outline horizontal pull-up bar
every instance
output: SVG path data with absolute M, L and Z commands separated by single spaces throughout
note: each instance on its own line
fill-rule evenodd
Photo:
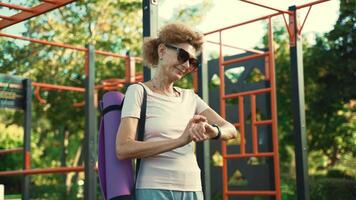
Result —
M 256 54 L 261 54 L 265 53 L 264 51 L 256 50 L 255 49 L 243 48 L 230 45 L 224 44 L 222 44 L 222 46 L 231 48 L 236 49 L 242 50 L 247 52 L 258 53 Z M 220 45 L 220 43 L 219 42 L 209 41 L 210 40 L 206 41 L 206 42 L 218 45 Z
M 62 43 L 51 42 L 44 40 L 28 38 L 22 36 L 18 36 L 5 33 L 0 33 L 0 36 L 8 37 L 10 38 L 22 40 L 26 41 L 30 41 L 30 42 L 42 44 L 47 45 L 53 46 L 66 48 L 75 50 L 80 51 L 87 51 L 87 49 L 82 47 L 79 47 Z
M 227 191 L 226 194 L 233 196 L 275 196 L 276 194 L 276 192 L 274 191 Z
M 301 9 L 302 8 L 307 7 L 318 4 L 323 3 L 331 0 L 318 0 L 320 1 L 316 1 L 308 3 L 298 6 L 296 6 L 297 9 Z
M 233 28 L 247 24 L 255 22 L 261 20 L 266 19 L 279 15 L 283 15 L 285 13 L 289 14 L 289 15 L 293 13 L 289 11 L 288 12 L 286 11 L 278 10 L 279 11 L 276 13 L 264 16 L 254 19 L 250 20 L 240 23 L 222 28 L 205 33 L 203 34 L 206 35 L 212 34 L 214 33 L 221 32 L 225 30 Z M 326 2 L 331 0 L 319 0 L 317 1 L 316 1 L 305 4 L 298 6 L 295 7 L 298 9 L 299 9 Z M 240 0 L 242 1 L 250 3 L 257 5 L 257 3 L 255 3 L 245 0 Z M 267 6 L 262 6 L 270 9 L 277 10 L 277 9 L 272 8 Z
M 1 15 L 0 14 L 0 18 L 12 21 L 13 20 L 15 19 L 12 18 L 7 16 Z
M 68 86 L 58 85 L 43 83 L 34 82 L 31 84 L 35 87 L 39 87 L 44 88 L 48 90 L 63 90 L 79 92 L 85 92 L 85 89 L 84 88 Z
M 6 19 L 0 20 L 0 29 L 2 29 L 34 17 L 55 9 L 66 5 L 75 1 L 75 0 L 60 0 L 56 1 L 55 0 L 55 4 L 53 3 L 41 2 L 37 5 L 31 8 L 28 8 L 20 6 L 7 4 L 3 3 L 2 6 L 14 9 L 21 10 L 23 11 L 11 16 L 10 18 L 14 19 L 12 20 L 8 20 Z
M 284 14 L 279 12 L 277 13 L 276 13 L 264 16 L 254 19 L 243 22 L 233 25 L 222 28 L 215 30 L 205 33 L 204 34 L 205 36 L 208 35 L 219 32 L 221 32 L 225 30 L 233 28 L 244 25 L 255 22 L 260 20 L 267 19 L 271 17 L 277 16 L 282 14 Z
M 262 57 L 268 56 L 270 54 L 267 52 L 263 53 L 262 53 L 250 55 L 239 58 L 234 59 L 225 61 L 221 64 L 224 66 L 234 64 L 248 60 L 250 60 Z
M 291 14 L 293 13 L 289 11 L 285 11 L 278 9 L 274 8 L 258 3 L 253 2 L 246 0 L 240 0 L 240 1 L 251 4 L 259 6 L 265 8 L 269 9 L 283 13 Z
M 35 43 L 37 43 L 52 46 L 60 47 L 75 50 L 85 52 L 87 52 L 87 48 L 75 46 L 67 44 L 54 42 L 50 42 L 45 40 L 36 39 L 23 37 L 24 36 L 18 36 L 0 32 L 0 36 L 27 41 Z M 137 61 L 142 61 L 142 58 L 140 57 L 136 57 L 120 54 L 108 52 L 100 50 L 95 50 L 95 53 L 99 55 L 102 55 L 115 57 L 127 59 L 128 58 L 134 58 L 136 62 Z
M 58 167 L 52 168 L 34 169 L 17 170 L 7 171 L 0 171 L 0 176 L 7 176 L 20 175 L 24 175 L 41 174 L 60 173 L 80 172 L 84 171 L 84 167 L 82 166 L 77 166 L 75 167 Z
M 4 149 L 0 150 L 0 155 L 8 154 L 12 153 L 16 153 L 24 151 L 23 150 L 23 148 L 15 148 L 11 149 Z
M 0 1 L 0 6 L 6 7 L 11 9 L 20 10 L 28 12 L 35 12 L 30 8 L 21 6 L 10 4 L 5 3 L 1 2 Z

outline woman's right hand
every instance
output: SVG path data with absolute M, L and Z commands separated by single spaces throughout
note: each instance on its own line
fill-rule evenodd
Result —
M 206 132 L 205 127 L 205 123 L 207 123 L 207 118 L 201 115 L 195 115 L 189 122 L 186 127 L 183 133 L 180 138 L 182 140 L 183 144 L 183 145 L 187 144 L 193 140 L 196 142 L 203 141 L 209 138 L 207 136 L 205 133 Z

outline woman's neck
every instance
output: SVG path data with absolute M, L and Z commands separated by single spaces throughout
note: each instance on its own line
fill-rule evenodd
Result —
M 157 72 L 153 78 L 151 80 L 151 85 L 154 91 L 155 92 L 163 94 L 169 96 L 179 96 L 179 93 L 176 92 L 173 87 L 174 82 L 170 81 L 166 76 L 162 74 L 157 71 Z

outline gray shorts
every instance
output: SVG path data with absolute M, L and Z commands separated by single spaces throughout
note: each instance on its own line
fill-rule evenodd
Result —
M 199 191 L 178 191 L 172 190 L 152 189 L 136 189 L 136 200 L 204 200 L 203 192 Z

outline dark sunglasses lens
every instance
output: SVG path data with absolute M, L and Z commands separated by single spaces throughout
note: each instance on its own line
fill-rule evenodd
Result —
M 190 56 L 189 57 L 189 53 L 182 49 L 179 49 L 178 52 L 178 60 L 183 63 L 187 61 L 188 60 Z
M 198 66 L 198 60 L 194 58 L 190 58 L 189 61 L 190 66 L 194 68 L 197 68 Z

